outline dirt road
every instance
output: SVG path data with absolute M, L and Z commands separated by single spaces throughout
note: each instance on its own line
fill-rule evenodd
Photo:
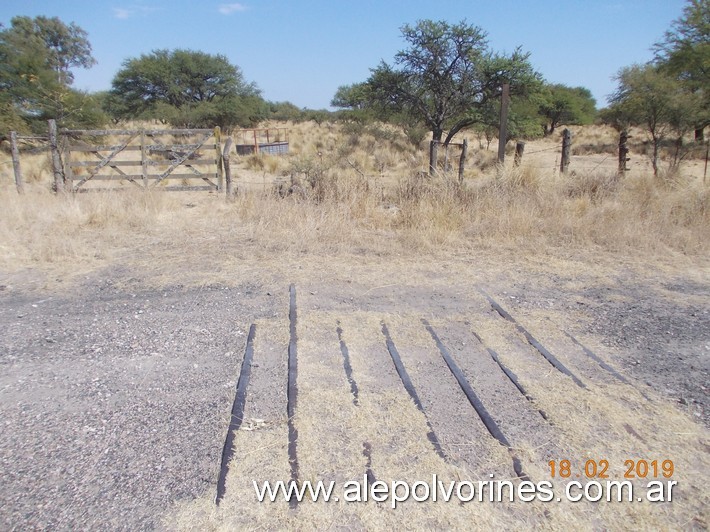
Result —
M 345 261 L 325 270 L 316 259 L 291 262 L 248 282 L 245 274 L 199 286 L 168 283 L 158 287 L 128 268 L 111 267 L 62 290 L 32 290 L 17 277 L 6 277 L 0 296 L 0 408 L 2 412 L 0 522 L 2 529 L 51 528 L 227 528 L 255 526 L 328 526 L 337 523 L 354 529 L 397 525 L 458 527 L 474 519 L 479 523 L 614 526 L 620 517 L 641 525 L 704 527 L 707 496 L 703 478 L 708 469 L 707 380 L 710 349 L 710 287 L 702 273 L 663 272 L 609 262 L 581 271 L 573 258 L 550 267 L 542 259 L 516 263 L 461 257 L 446 261 L 423 260 L 403 272 L 401 262 L 389 260 Z M 406 503 L 394 511 L 375 504 L 307 503 L 292 511 L 287 503 L 256 503 L 252 481 L 286 480 L 294 474 L 289 459 L 288 397 L 289 285 L 293 282 L 297 295 L 298 400 L 295 412 L 299 480 L 333 480 L 339 485 L 367 474 L 379 480 L 458 479 L 515 478 L 514 456 L 532 480 L 551 480 L 550 460 L 609 461 L 611 479 L 622 479 L 625 460 L 673 460 L 679 486 L 673 503 L 598 505 Z M 226 480 L 226 495 L 218 510 L 213 507 L 221 455 L 250 324 L 257 325 L 243 427 L 234 436 L 234 453 Z M 443 345 L 508 445 L 498 441 L 441 354 Z M 393 363 L 383 324 L 418 397 L 414 400 Z M 569 372 L 563 372 L 529 341 L 528 333 Z M 479 289 L 483 289 L 516 323 L 504 318 Z

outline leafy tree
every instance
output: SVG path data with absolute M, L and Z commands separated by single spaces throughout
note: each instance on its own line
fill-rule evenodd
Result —
M 672 24 L 671 28 L 665 34 L 663 40 L 655 44 L 656 64 L 666 72 L 683 82 L 685 88 L 696 95 L 699 105 L 697 109 L 695 121 L 696 139 L 701 140 L 704 127 L 710 125 L 710 0 L 689 0 L 683 10 L 683 15 Z
M 618 87 L 609 100 L 610 108 L 601 115 L 619 130 L 631 126 L 638 126 L 643 128 L 649 136 L 652 144 L 652 163 L 654 175 L 658 175 L 658 166 L 659 150 L 663 142 L 671 133 L 675 133 L 678 147 L 682 142 L 682 137 L 691 127 L 694 108 L 698 101 L 686 92 L 680 82 L 653 65 L 635 65 L 621 70 L 617 76 Z
M 114 110 L 120 118 L 151 118 L 166 121 L 177 127 L 210 127 L 218 125 L 227 129 L 236 125 L 249 125 L 262 119 L 267 114 L 267 106 L 255 84 L 246 82 L 241 71 L 237 66 L 231 65 L 225 56 L 179 49 L 173 51 L 159 50 L 135 59 L 127 59 L 112 81 L 111 100 Z
M 303 119 L 303 111 L 297 106 L 290 102 L 287 101 L 283 102 L 268 102 L 268 118 L 275 120 L 297 122 Z
M 342 86 L 337 89 L 336 93 L 331 102 L 332 107 L 353 109 L 354 110 L 363 110 L 367 108 L 370 102 L 369 85 L 366 83 L 354 83 L 356 84 Z
M 3 133 L 9 129 L 42 131 L 46 129 L 46 119 L 56 118 L 60 126 L 67 127 L 95 126 L 101 124 L 105 118 L 89 95 L 73 90 L 70 86 L 73 81 L 72 69 L 78 67 L 88 68 L 95 64 L 86 32 L 74 24 L 65 25 L 59 18 L 33 17 L 13 17 L 10 28 L 0 28 L 0 106 L 3 110 L 3 117 L 0 122 Z
M 69 69 L 76 67 L 89 68 L 97 63 L 91 54 L 91 49 L 87 33 L 73 22 L 67 25 L 56 17 L 50 18 L 42 16 L 32 18 L 25 16 L 20 16 L 12 19 L 12 31 L 17 33 L 24 42 L 32 41 L 40 43 L 44 46 L 46 52 L 43 58 L 48 68 L 55 72 L 58 84 L 69 85 L 73 82 L 73 75 Z
M 541 118 L 538 112 L 539 103 L 541 96 L 538 92 L 523 98 L 513 98 L 509 104 L 506 142 L 515 139 L 528 139 L 542 136 Z M 499 133 L 501 105 L 500 99 L 491 99 L 478 110 L 477 121 L 473 127 L 481 136 L 485 137 L 488 149 L 491 142 Z
M 372 98 L 369 84 L 364 82 L 339 87 L 331 102 L 331 106 L 343 109 L 340 113 L 340 117 L 349 120 L 353 120 L 359 122 L 371 122 L 374 118 L 374 114 L 371 106 Z
M 544 132 L 546 136 L 552 134 L 559 125 L 580 125 L 593 123 L 596 112 L 596 103 L 590 91 L 583 87 L 571 87 L 561 84 L 545 85 L 544 93 L 539 108 L 539 113 L 544 119 Z
M 449 132 L 443 142 L 448 143 L 458 131 L 474 125 L 480 118 L 480 110 L 492 99 L 499 97 L 502 84 L 508 81 L 513 95 L 523 95 L 540 82 L 540 76 L 534 72 L 528 61 L 529 55 L 517 49 L 509 57 L 489 51 L 486 35 L 481 29 L 463 22 L 452 25 L 444 21 L 421 20 L 414 26 L 406 25 L 400 30 L 410 46 L 395 55 L 395 67 L 383 62 L 373 72 L 368 80 L 370 99 L 381 115 L 409 115 L 426 126 L 432 133 L 433 141 L 441 142 L 445 132 Z M 436 150 L 432 149 L 430 160 L 431 172 L 436 166 Z

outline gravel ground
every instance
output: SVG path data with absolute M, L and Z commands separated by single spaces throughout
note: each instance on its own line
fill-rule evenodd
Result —
M 249 325 L 256 317 L 272 315 L 273 300 L 258 286 L 184 288 L 176 287 L 160 290 L 138 290 L 138 280 L 117 287 L 106 281 L 87 282 L 73 297 L 29 294 L 7 289 L 0 292 L 0 328 L 4 331 L 0 345 L 0 409 L 2 418 L 0 477 L 0 529 L 152 529 L 161 527 L 161 515 L 174 501 L 202 495 L 216 480 L 228 416 Z
M 7 286 L 0 290 L 0 456 L 0 529 L 162 529 L 165 516 L 180 502 L 202 497 L 215 488 L 224 438 L 249 325 L 261 319 L 257 337 L 257 356 L 270 353 L 272 364 L 256 361 L 246 417 L 273 417 L 284 408 L 271 412 L 285 397 L 273 380 L 285 374 L 280 349 L 288 305 L 288 280 L 278 280 L 277 290 L 258 283 L 226 286 L 147 288 L 147 283 L 116 267 L 93 275 L 76 288 L 51 293 Z M 560 324 L 565 317 L 572 333 L 594 339 L 618 369 L 638 383 L 647 383 L 672 402 L 687 406 L 688 413 L 708 424 L 708 355 L 710 351 L 709 285 L 684 279 L 654 283 L 645 278 L 609 278 L 607 285 L 578 273 L 568 276 L 547 272 L 535 275 L 516 273 L 495 282 L 491 290 L 520 321 L 537 328 L 549 315 Z M 448 316 L 471 316 L 471 301 L 484 302 L 478 293 L 461 294 L 456 278 L 447 272 L 432 277 L 432 286 L 417 282 L 406 288 L 374 280 L 372 285 L 350 286 L 350 279 L 303 280 L 314 274 L 303 271 L 298 285 L 303 313 L 333 311 L 345 317 L 355 309 L 395 315 L 406 310 L 429 317 L 452 349 L 473 343 Z M 424 377 L 443 365 L 438 354 L 416 350 L 414 329 L 396 338 L 416 364 L 410 370 L 428 409 L 442 412 L 435 428 L 446 441 L 455 441 L 458 417 L 449 413 L 446 400 L 436 403 L 439 392 L 457 389 L 455 383 L 428 382 Z M 495 405 L 499 423 L 526 426 L 505 410 L 507 397 L 514 394 L 504 381 L 477 383 Z M 380 358 L 371 380 L 378 390 L 397 380 L 390 368 L 378 327 L 363 342 L 376 342 L 378 348 L 364 351 Z M 480 351 L 475 370 L 491 361 Z M 464 370 L 474 382 L 474 370 L 461 361 Z M 345 333 L 352 336 L 358 329 L 344 324 Z M 520 409 L 529 407 L 519 397 Z
M 614 350 L 621 372 L 636 381 L 651 387 L 671 402 L 677 403 L 710 428 L 710 389 L 708 385 L 710 374 L 710 285 L 679 278 L 658 282 L 623 274 L 606 286 L 595 283 L 565 294 L 563 286 L 567 280 L 553 275 L 549 278 L 552 288 L 541 289 L 538 283 L 522 283 L 509 292 L 514 295 L 505 302 L 513 309 L 549 308 L 549 302 L 554 301 L 554 308 L 558 312 L 584 316 L 576 332 L 600 338 L 601 346 Z

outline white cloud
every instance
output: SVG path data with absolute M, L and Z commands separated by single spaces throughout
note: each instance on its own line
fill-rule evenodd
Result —
M 113 7 L 112 10 L 115 18 L 124 20 L 138 15 L 146 16 L 152 13 L 160 10 L 160 8 L 146 6 L 136 5 L 130 5 L 126 7 Z
M 122 19 L 127 19 L 131 16 L 132 12 L 130 10 L 122 8 L 112 8 L 114 15 L 115 18 Z
M 240 3 L 231 3 L 229 4 L 221 4 L 218 9 L 219 12 L 225 15 L 229 15 L 235 12 L 241 12 L 247 10 L 246 6 Z

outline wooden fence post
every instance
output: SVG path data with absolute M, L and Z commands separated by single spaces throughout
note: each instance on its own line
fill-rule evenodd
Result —
M 141 128 L 140 133 L 140 141 L 141 163 L 141 173 L 142 181 L 144 188 L 148 189 L 148 166 L 147 149 L 145 139 L 145 130 Z
M 510 87 L 509 83 L 504 83 L 502 87 L 499 133 L 498 161 L 500 165 L 504 164 L 505 158 L 505 149 L 507 142 L 507 125 Z
M 459 162 L 458 175 L 459 183 L 463 183 L 465 164 L 467 156 L 468 146 L 468 142 L 466 138 L 464 138 L 462 143 L 462 147 Z
M 618 153 L 618 173 L 622 178 L 628 170 L 627 163 L 630 159 L 628 155 L 629 150 L 627 144 L 629 136 L 627 130 L 621 131 L 619 136 Z
M 214 130 L 215 144 L 216 150 L 217 182 L 217 188 L 218 192 L 224 191 L 223 162 L 222 158 L 221 135 L 221 130 L 219 126 L 215 126 Z
M 524 152 L 525 146 L 525 142 L 519 140 L 516 144 L 515 158 L 514 161 L 515 166 L 519 166 L 521 163 Z
M 561 159 L 560 168 L 561 173 L 566 173 L 569 167 L 570 161 L 571 137 L 571 133 L 569 129 L 565 129 L 563 132 L 563 138 Z
M 54 191 L 58 193 L 60 192 L 64 192 L 64 175 L 60 157 L 57 136 L 57 129 L 56 122 L 53 118 L 48 121 L 48 130 L 54 181 Z
M 222 158 L 223 162 L 226 185 L 226 195 L 227 199 L 231 199 L 233 196 L 233 190 L 231 170 L 230 157 L 230 151 L 232 144 L 233 140 L 231 137 L 227 137 L 225 144 Z
M 61 157 L 60 163 L 63 170 L 64 184 L 65 190 L 74 191 L 73 186 L 73 171 L 71 163 L 71 150 L 70 137 L 67 135 L 62 135 L 60 141 L 58 138 L 59 146 L 59 150 Z
M 11 147 L 11 151 L 13 166 L 15 180 L 17 191 L 20 195 L 24 192 L 24 188 L 23 179 L 21 171 L 19 149 L 17 143 L 17 134 L 14 130 L 10 132 Z

